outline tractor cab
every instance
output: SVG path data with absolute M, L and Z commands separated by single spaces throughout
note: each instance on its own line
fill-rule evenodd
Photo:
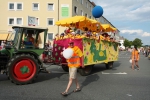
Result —
M 48 29 L 46 28 L 35 27 L 31 27 L 27 26 L 28 27 L 22 26 L 14 26 L 12 27 L 13 29 L 13 33 L 9 36 L 9 40 L 13 41 L 12 42 L 12 45 L 16 47 L 15 48 L 18 50 L 23 49 L 43 49 L 44 43 L 46 42 L 46 38 Z
M 8 49 L 9 53 L 10 51 L 11 57 L 12 57 L 14 50 L 15 52 L 16 53 L 23 53 L 23 52 L 25 53 L 30 51 L 30 53 L 32 53 L 36 55 L 40 55 L 43 51 L 44 49 L 44 45 L 46 41 L 46 38 L 48 29 L 46 28 L 35 27 L 23 26 L 14 26 L 12 27 L 13 29 L 13 33 L 11 34 L 10 35 L 7 41 L 8 41 L 6 46 L 5 44 L 5 49 Z

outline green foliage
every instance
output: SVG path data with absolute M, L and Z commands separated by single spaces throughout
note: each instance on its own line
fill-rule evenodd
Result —
M 142 45 L 143 44 L 141 39 L 137 38 L 133 41 L 133 43 L 131 44 L 138 46 L 136 47 L 141 47 Z
M 125 38 L 124 45 L 126 47 L 131 47 L 132 43 L 132 41 L 130 41 L 126 39 Z
M 132 45 L 135 46 L 136 44 L 137 47 L 141 47 L 142 45 L 143 44 L 141 39 L 137 38 L 135 40 L 131 41 L 130 41 L 126 39 L 125 38 L 124 45 L 126 47 L 131 47 Z

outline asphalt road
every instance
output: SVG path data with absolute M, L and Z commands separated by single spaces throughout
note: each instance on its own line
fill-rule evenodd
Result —
M 75 84 L 73 84 L 70 90 L 70 95 L 67 96 L 69 97 L 64 97 L 59 94 L 64 91 L 67 85 L 68 81 L 68 73 L 64 72 L 61 68 L 60 66 L 50 66 L 48 69 L 52 72 L 50 73 L 41 73 L 38 77 L 34 83 L 26 85 L 16 85 L 12 83 L 7 79 L 6 75 L 0 75 L 0 100 L 64 100 L 62 99 L 71 100 L 150 100 L 150 62 L 147 58 L 142 55 L 140 56 L 139 67 L 140 65 L 140 70 L 131 70 L 131 65 L 129 62 L 130 53 L 128 52 L 120 52 L 119 59 L 118 61 L 114 63 L 114 65 L 113 69 L 106 70 L 104 65 L 103 64 L 95 65 L 92 74 L 88 76 L 80 76 L 78 73 L 78 78 L 82 88 L 82 92 L 75 93 L 71 92 L 75 89 Z

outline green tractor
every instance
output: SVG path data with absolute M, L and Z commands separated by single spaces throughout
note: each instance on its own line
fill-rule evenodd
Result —
M 12 82 L 19 85 L 31 83 L 36 79 L 40 71 L 42 70 L 46 71 L 46 70 L 43 65 L 42 61 L 40 58 L 40 57 L 44 50 L 44 45 L 46 41 L 47 33 L 48 29 L 46 28 L 31 27 L 21 26 L 14 26 L 12 27 L 14 31 L 10 36 L 9 34 L 11 41 L 8 39 L 4 49 L 0 50 L 0 70 L 1 74 L 7 73 L 6 74 L 10 80 Z

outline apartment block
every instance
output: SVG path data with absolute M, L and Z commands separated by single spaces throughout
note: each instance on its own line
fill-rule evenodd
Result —
M 46 27 L 49 29 L 48 33 L 47 40 L 53 40 L 55 34 L 57 33 L 61 34 L 60 33 L 64 32 L 65 27 L 56 26 L 55 23 L 57 21 L 66 18 L 78 15 L 85 16 L 89 18 L 94 19 L 94 18 L 91 13 L 93 8 L 95 5 L 94 3 L 89 1 L 90 0 L 0 0 L 0 13 L 1 11 L 0 20 L 0 34 L 7 34 L 12 32 L 12 26 L 17 25 L 17 26 L 20 25 L 28 26 L 29 24 L 29 20 L 28 16 L 37 18 L 36 19 L 36 26 L 42 27 Z M 113 26 L 114 27 L 104 16 L 101 17 L 95 20 L 102 22 L 100 23 L 105 24 L 109 24 Z

